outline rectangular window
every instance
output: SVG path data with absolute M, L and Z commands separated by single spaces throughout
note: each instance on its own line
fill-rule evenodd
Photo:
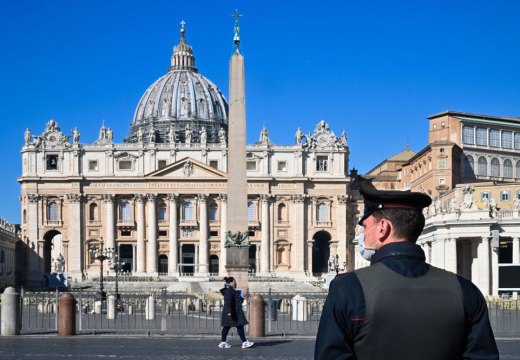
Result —
M 484 199 L 488 199 L 489 201 L 490 197 L 490 192 L 486 191 L 484 191 L 480 193 L 480 198 L 482 202 Z
M 502 191 L 501 191 L 500 195 L 501 201 L 509 201 L 511 196 L 510 195 L 510 191 L 508 190 L 504 190 Z
M 476 139 L 477 145 L 482 146 L 487 146 L 487 128 L 482 128 L 478 127 L 476 130 Z
M 474 127 L 472 126 L 463 126 L 463 143 L 466 144 L 470 144 L 470 145 L 474 144 Z
M 167 165 L 167 161 L 165 160 L 158 160 L 158 169 L 162 169 L 166 167 Z
M 131 236 L 131 230 L 128 230 L 124 229 L 126 230 L 121 230 L 121 236 Z
M 520 149 L 520 133 L 515 132 L 514 135 L 514 145 L 515 149 Z
M 520 201 L 520 190 L 517 190 L 516 195 L 516 199 L 519 199 Z
M 128 160 L 120 160 L 118 163 L 119 170 L 131 170 L 132 168 L 132 161 Z
M 500 147 L 500 131 L 498 130 L 490 129 L 489 134 L 489 146 L 494 147 Z
M 51 154 L 46 156 L 46 169 L 49 170 L 58 170 L 58 155 L 56 154 Z
M 98 171 L 98 161 L 96 160 L 91 160 L 90 162 L 89 160 L 89 165 L 88 167 L 90 171 Z
M 209 165 L 211 167 L 215 169 L 218 169 L 218 160 L 210 160 Z
M 255 235 L 255 231 L 253 230 L 249 230 L 248 233 L 249 237 L 254 237 Z
M 446 183 L 445 178 L 440 178 L 439 181 L 440 184 L 443 185 Z
M 287 162 L 285 161 L 278 161 L 277 166 L 278 171 L 281 172 L 286 172 L 287 170 Z
M 502 147 L 504 148 L 511 149 L 513 148 L 512 137 L 512 132 L 510 131 L 502 131 Z
M 167 230 L 159 230 L 159 237 L 167 237 L 168 233 Z
M 316 171 L 321 172 L 327 172 L 328 170 L 328 157 L 326 156 L 317 156 L 316 167 Z
M 219 232 L 215 230 L 211 230 L 213 231 L 210 231 L 210 237 L 217 237 L 219 236 Z
M 256 171 L 256 161 L 247 161 L 247 170 L 250 171 Z

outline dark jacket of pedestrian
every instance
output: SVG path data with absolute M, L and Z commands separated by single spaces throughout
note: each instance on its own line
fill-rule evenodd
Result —
M 229 326 L 234 327 L 239 326 L 243 326 L 248 324 L 246 317 L 242 308 L 243 299 L 240 295 L 235 289 L 232 284 L 225 284 L 225 287 L 220 290 L 221 293 L 224 297 L 224 304 L 222 314 L 222 326 Z M 231 314 L 230 316 L 227 314 Z

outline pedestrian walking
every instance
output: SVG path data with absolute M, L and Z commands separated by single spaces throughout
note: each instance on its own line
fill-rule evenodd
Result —
M 225 285 L 220 291 L 224 298 L 224 304 L 222 312 L 222 326 L 221 341 L 218 346 L 221 348 L 230 348 L 231 346 L 227 341 L 227 336 L 231 327 L 237 327 L 237 332 L 242 342 L 242 348 L 248 348 L 254 345 L 254 343 L 247 340 L 245 335 L 244 326 L 248 324 L 246 317 L 242 308 L 243 298 L 240 293 L 236 290 L 237 283 L 233 277 L 224 277 Z
M 360 192 L 364 199 L 365 207 L 364 213 L 359 223 L 365 229 L 359 237 L 358 246 L 361 255 L 372 264 L 368 267 L 338 276 L 332 282 L 320 321 L 315 348 L 315 359 L 356 359 L 360 360 L 395 359 L 498 359 L 499 355 L 489 320 L 485 298 L 474 284 L 460 276 L 427 264 L 423 250 L 415 243 L 426 224 L 421 210 L 431 204 L 431 198 L 423 193 L 404 191 L 382 191 L 375 189 L 371 183 L 364 181 L 360 183 Z

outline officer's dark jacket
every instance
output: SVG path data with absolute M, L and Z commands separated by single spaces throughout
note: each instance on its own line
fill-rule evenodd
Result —
M 238 326 L 243 326 L 248 324 L 248 322 L 242 308 L 243 299 L 235 289 L 232 285 L 226 284 L 225 287 L 220 290 L 221 293 L 224 297 L 224 304 L 221 317 L 221 322 L 222 326 L 229 326 L 233 327 Z M 231 313 L 231 316 L 227 315 Z
M 320 321 L 315 350 L 315 360 L 340 359 L 363 359 L 356 349 L 356 344 L 366 352 L 367 347 L 374 347 L 381 354 L 386 354 L 379 357 L 373 355 L 370 360 L 379 358 L 393 359 L 390 353 L 397 350 L 400 359 L 406 359 L 407 349 L 412 349 L 416 345 L 406 340 L 406 334 L 420 334 L 431 341 L 433 350 L 423 349 L 429 353 L 425 358 L 441 358 L 435 355 L 435 344 L 445 344 L 456 336 L 458 340 L 452 353 L 457 354 L 449 358 L 464 359 L 498 359 L 499 355 L 489 321 L 486 303 L 478 288 L 469 281 L 460 276 L 456 276 L 455 285 L 460 287 L 462 316 L 461 329 L 450 329 L 435 338 L 429 337 L 429 325 L 446 320 L 439 318 L 455 312 L 440 310 L 433 311 L 427 325 L 413 318 L 399 318 L 399 308 L 384 308 L 392 312 L 397 323 L 395 331 L 402 335 L 400 345 L 390 349 L 385 336 L 370 339 L 368 344 L 359 338 L 366 339 L 368 323 L 366 316 L 366 300 L 362 285 L 356 271 L 339 276 L 332 282 Z M 431 266 L 425 262 L 424 252 L 419 246 L 405 241 L 383 246 L 372 258 L 372 266 L 377 265 L 380 270 L 385 269 L 408 278 L 426 279 Z M 392 294 L 394 301 L 404 294 Z M 407 299 L 403 298 L 402 304 L 406 307 Z M 441 270 L 435 270 L 442 273 L 448 273 Z M 375 326 L 372 321 L 371 326 Z

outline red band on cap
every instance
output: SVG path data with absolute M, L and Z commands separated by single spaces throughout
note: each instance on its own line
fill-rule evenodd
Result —
M 411 209 L 416 210 L 419 208 L 410 205 L 394 204 L 380 204 L 383 206 L 383 210 L 385 208 L 394 208 Z

